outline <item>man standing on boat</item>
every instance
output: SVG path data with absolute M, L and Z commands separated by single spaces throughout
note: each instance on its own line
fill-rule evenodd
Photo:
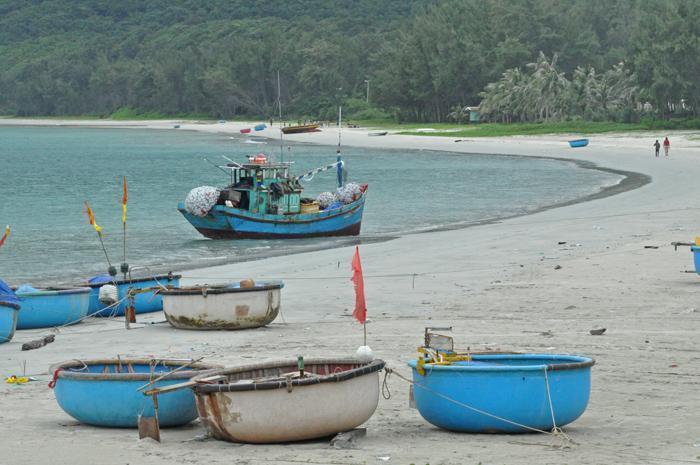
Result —
M 658 138 L 653 145 L 655 148 L 655 156 L 658 157 L 659 157 L 659 153 L 661 144 L 659 143 Z
M 670 146 L 670 142 L 667 136 L 665 139 L 663 143 L 664 150 L 665 152 L 665 156 L 668 157 L 669 153 Z M 658 153 L 658 148 L 657 151 Z

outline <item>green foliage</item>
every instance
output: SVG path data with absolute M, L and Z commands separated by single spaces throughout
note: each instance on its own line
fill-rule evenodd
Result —
M 0 1 L 0 115 L 108 115 L 142 117 L 146 115 L 206 115 L 212 118 L 267 117 L 277 114 L 277 71 L 281 81 L 281 99 L 285 117 L 334 120 L 339 103 L 346 105 L 346 115 L 354 119 L 393 119 L 397 121 L 465 121 L 460 108 L 479 105 L 482 91 L 491 96 L 486 113 L 498 121 L 555 121 L 572 118 L 634 122 L 649 114 L 665 120 L 675 116 L 700 117 L 700 11 L 695 0 L 388 0 L 356 0 L 345 2 L 332 0 L 149 0 L 36 0 L 29 2 Z M 366 98 L 365 80 L 371 81 L 370 106 L 350 108 Z

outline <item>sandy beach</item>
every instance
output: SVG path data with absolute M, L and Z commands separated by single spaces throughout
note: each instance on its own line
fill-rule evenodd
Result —
M 513 155 L 562 158 L 631 173 L 626 185 L 586 201 L 474 227 L 402 236 L 388 242 L 361 244 L 368 307 L 368 342 L 377 356 L 402 375 L 411 376 L 405 362 L 414 357 L 426 326 L 452 326 L 456 347 L 586 355 L 595 358 L 590 405 L 582 417 L 564 429 L 573 442 L 544 435 L 465 435 L 441 430 L 424 421 L 416 410 L 408 408 L 408 384 L 397 377 L 389 377 L 390 399 L 382 399 L 356 449 L 331 449 L 326 440 L 282 445 L 239 445 L 208 439 L 198 421 L 187 427 L 162 431 L 162 443 L 139 439 L 136 430 L 110 430 L 81 425 L 60 409 L 47 385 L 49 365 L 63 360 L 121 356 L 202 357 L 213 363 L 236 364 L 278 357 L 352 355 L 362 342 L 362 328 L 351 316 L 354 298 L 350 277 L 351 246 L 184 272 L 185 283 L 213 283 L 246 278 L 277 278 L 285 281 L 282 316 L 267 328 L 235 332 L 199 332 L 176 330 L 164 323 L 162 313 L 140 316 L 134 329 L 125 331 L 123 320 L 92 320 L 61 330 L 48 347 L 21 353 L 21 344 L 49 332 L 45 330 L 18 331 L 13 341 L 0 345 L 0 375 L 21 374 L 22 366 L 39 381 L 20 386 L 0 384 L 0 464 L 171 464 L 175 463 L 452 464 L 571 464 L 700 463 L 700 372 L 700 350 L 695 339 L 700 328 L 699 278 L 693 272 L 692 254 L 685 248 L 674 251 L 671 241 L 694 241 L 700 218 L 700 141 L 696 132 L 672 132 L 670 157 L 654 158 L 652 143 L 667 133 L 644 133 L 593 135 L 587 148 L 569 149 L 566 135 L 474 139 L 394 135 L 367 137 L 368 129 L 343 129 L 344 146 Z M 146 128 L 196 131 L 237 134 L 245 123 L 67 121 L 34 120 L 0 120 L 1 125 L 17 124 Z M 290 141 L 336 145 L 336 129 L 287 137 Z M 590 328 L 607 327 L 604 336 L 590 336 Z M 279 130 L 269 127 L 259 135 L 276 138 Z M 371 187 L 366 208 L 372 208 Z

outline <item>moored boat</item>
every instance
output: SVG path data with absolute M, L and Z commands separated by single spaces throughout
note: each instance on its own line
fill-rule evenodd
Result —
M 16 328 L 18 314 L 21 307 L 19 299 L 11 288 L 4 281 L 0 279 L 0 344 L 3 343 L 8 342 L 13 338 Z
M 290 163 L 270 163 L 264 153 L 249 157 L 249 162 L 241 164 L 233 162 L 219 167 L 231 171 L 231 183 L 223 189 L 206 186 L 193 189 L 178 207 L 183 216 L 204 236 L 214 239 L 244 239 L 249 238 L 266 239 L 356 235 L 360 233 L 367 186 L 344 182 L 343 162 L 339 157 L 337 162 L 311 171 L 300 176 L 291 176 L 289 172 Z M 301 205 L 303 188 L 300 183 L 301 179 L 333 168 L 337 169 L 338 193 L 324 193 L 331 200 L 320 205 L 320 210 L 311 212 L 304 212 Z
M 477 433 L 506 433 L 547 432 L 557 427 L 565 426 L 580 417 L 587 407 L 590 394 L 590 371 L 595 362 L 590 358 L 571 355 L 505 353 L 458 354 L 453 351 L 451 338 L 430 333 L 426 330 L 426 345 L 419 349 L 420 357 L 408 362 L 413 371 L 412 389 L 416 407 L 423 418 L 435 426 L 454 431 Z M 434 338 L 442 344 L 441 348 L 431 347 L 430 338 Z
M 91 288 L 87 287 L 71 288 L 49 288 L 35 289 L 28 286 L 21 286 L 15 291 L 21 302 L 21 309 L 18 316 L 17 326 L 18 330 L 61 326 L 78 323 L 88 314 Z
M 693 254 L 694 262 L 694 266 L 696 273 L 700 275 L 700 246 L 696 245 L 690 247 Z
M 139 416 L 154 417 L 153 399 L 138 390 L 152 382 L 154 387 L 164 387 L 191 379 L 194 376 L 215 367 L 207 364 L 178 360 L 140 359 L 105 359 L 103 360 L 72 360 L 60 363 L 50 367 L 50 374 L 54 376 L 50 386 L 54 388 L 55 397 L 60 407 L 68 414 L 82 423 L 97 426 L 131 428 L 137 427 Z M 194 396 L 190 390 L 181 390 L 162 394 L 158 398 L 158 417 L 160 426 L 178 426 L 186 424 L 197 418 L 197 413 Z
M 320 131 L 320 124 L 305 124 L 303 125 L 295 125 L 283 127 L 281 129 L 282 133 L 287 134 L 295 134 L 312 132 L 316 132 Z
M 255 328 L 269 324 L 278 316 L 281 302 L 281 290 L 284 285 L 280 282 L 268 282 L 248 283 L 247 282 L 216 286 L 192 286 L 162 290 L 160 294 L 163 300 L 163 309 L 168 322 L 173 326 L 180 329 L 209 330 L 229 330 Z
M 580 139 L 572 140 L 568 142 L 571 148 L 573 148 L 584 147 L 588 145 L 589 141 L 589 139 L 585 138 L 584 139 Z
M 147 291 L 136 294 L 134 298 L 135 314 L 161 311 L 163 307 L 162 298 L 156 290 L 172 287 L 179 287 L 180 275 L 167 274 L 148 277 L 128 279 L 114 279 L 108 276 L 99 276 L 88 281 L 88 285 L 91 289 L 88 314 L 107 317 L 112 316 L 124 316 L 125 311 L 129 304 L 127 297 L 128 289 L 148 289 Z M 106 304 L 100 301 L 100 288 L 105 285 L 116 286 L 118 305 L 113 305 Z
M 376 409 L 379 397 L 379 385 L 378 372 L 386 365 L 381 359 L 366 363 L 353 359 L 306 359 L 300 367 L 297 360 L 270 361 L 252 365 L 222 369 L 208 373 L 212 380 L 217 375 L 225 377 L 223 381 L 196 383 L 193 388 L 201 421 L 214 438 L 234 442 L 257 443 L 269 443 L 299 441 L 323 437 L 355 428 L 368 420 Z M 194 382 L 207 377 L 203 375 L 193 378 Z

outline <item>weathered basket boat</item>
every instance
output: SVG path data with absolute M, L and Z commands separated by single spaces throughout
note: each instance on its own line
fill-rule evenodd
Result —
M 50 367 L 50 373 L 55 377 L 49 386 L 53 388 L 59 406 L 68 414 L 82 423 L 97 426 L 132 428 L 137 427 L 139 415 L 154 417 L 153 399 L 138 390 L 149 382 L 169 373 L 167 377 L 154 383 L 154 387 L 162 387 L 183 382 L 216 366 L 179 360 L 134 359 L 74 360 L 63 362 Z M 186 424 L 197 418 L 197 413 L 194 396 L 189 389 L 161 394 L 158 398 L 158 415 L 160 426 L 178 426 Z
M 137 289 L 179 287 L 179 282 L 181 275 L 166 274 L 149 277 L 112 281 L 107 277 L 106 279 L 102 277 L 98 280 L 92 280 L 87 284 L 91 289 L 88 314 L 107 317 L 112 316 L 123 316 L 128 304 L 127 298 L 127 293 L 130 288 Z M 162 298 L 159 293 L 152 290 L 137 294 L 134 299 L 135 314 L 161 311 L 163 308 Z M 119 305 L 113 306 L 109 306 L 100 302 L 99 297 L 100 288 L 106 284 L 116 284 L 118 292 Z
M 25 290 L 21 287 L 15 291 L 21 302 L 21 310 L 18 315 L 17 330 L 62 326 L 80 322 L 88 313 L 91 289 L 87 287 L 71 288 L 67 289 L 53 288 Z
M 474 433 L 514 433 L 552 430 L 555 426 L 561 427 L 577 419 L 587 408 L 590 390 L 590 370 L 594 363 L 594 359 L 569 355 L 529 354 L 492 354 L 486 355 L 472 355 L 470 361 L 457 361 L 447 364 L 424 363 L 421 367 L 415 359 L 408 363 L 413 369 L 413 391 L 416 406 L 423 418 L 434 425 L 449 430 Z
M 211 376 L 221 375 L 225 377 L 223 383 L 196 383 L 194 390 L 200 419 L 214 437 L 225 441 L 252 443 L 272 443 L 298 441 L 324 437 L 354 428 L 367 421 L 376 410 L 379 396 L 379 384 L 378 373 L 386 364 L 381 360 L 364 363 L 354 359 L 307 359 L 304 363 L 304 377 L 300 377 L 296 360 L 271 361 L 253 365 L 222 369 L 212 372 Z M 196 381 L 207 377 L 203 375 L 192 379 Z
M 585 138 L 583 139 L 572 140 L 568 142 L 571 148 L 573 148 L 584 147 L 588 145 L 589 141 L 590 140 Z
M 281 290 L 284 284 L 280 282 L 259 282 L 250 287 L 241 287 L 240 283 L 218 286 L 197 286 L 182 288 L 176 288 L 160 291 L 163 301 L 163 309 L 168 322 L 173 326 L 180 329 L 213 330 L 231 330 L 253 328 L 264 326 L 270 323 L 278 316 L 281 302 Z

